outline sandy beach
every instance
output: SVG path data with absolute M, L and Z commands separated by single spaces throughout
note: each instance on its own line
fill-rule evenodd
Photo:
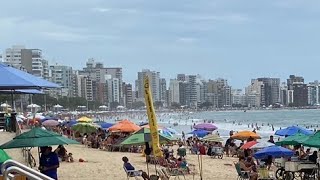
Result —
M 121 180 L 126 179 L 126 175 L 123 169 L 123 163 L 120 159 L 124 156 L 127 156 L 132 164 L 136 169 L 147 170 L 145 159 L 141 154 L 128 153 L 122 152 L 109 152 L 91 148 L 87 148 L 82 145 L 67 145 L 66 148 L 68 152 L 72 152 L 76 162 L 72 163 L 62 162 L 58 171 L 59 180 L 77 179 L 86 180 L 86 179 L 103 180 Z M 223 159 L 213 159 L 207 156 L 203 156 L 203 179 L 218 179 L 236 179 L 237 176 L 235 168 L 232 163 L 238 160 L 235 158 L 224 157 Z M 13 159 L 23 163 L 25 163 L 20 149 L 8 149 L 6 151 Z M 194 179 L 200 179 L 199 174 L 198 156 L 189 154 L 188 153 L 186 158 L 189 164 L 194 164 L 196 167 L 197 175 L 195 175 Z M 0 138 L 0 144 L 4 143 L 12 139 L 15 135 L 1 131 Z M 150 175 L 155 173 L 155 165 L 149 165 Z M 37 152 L 35 148 L 32 152 L 38 163 Z M 84 158 L 87 162 L 79 163 L 79 158 Z M 193 179 L 193 175 L 187 175 L 186 179 Z M 158 165 L 157 168 L 161 168 Z

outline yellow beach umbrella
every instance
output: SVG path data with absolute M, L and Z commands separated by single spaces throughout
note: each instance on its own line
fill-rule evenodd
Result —
M 78 122 L 91 123 L 93 120 L 85 116 L 82 117 L 77 120 Z

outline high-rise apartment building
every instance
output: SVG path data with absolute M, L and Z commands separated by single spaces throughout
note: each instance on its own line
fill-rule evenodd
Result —
M 167 85 L 166 80 L 165 78 L 160 78 L 159 87 L 160 85 L 159 91 L 160 89 L 159 95 L 160 93 L 160 101 L 164 103 L 164 106 L 167 106 L 166 102 L 165 104 L 167 97 L 167 93 L 166 95 L 167 91 L 166 93 L 167 89 Z
M 180 104 L 180 88 L 179 90 L 180 83 L 179 81 L 175 79 L 171 79 L 170 81 L 169 88 L 169 105 L 170 107 L 172 103 L 176 103 Z
M 187 83 L 186 92 L 186 102 L 187 106 L 195 108 L 198 106 L 198 92 L 199 88 L 197 88 L 197 76 L 195 75 L 188 75 L 186 78 Z
M 245 92 L 247 99 L 247 105 L 250 107 L 259 107 L 264 105 L 265 104 L 264 99 L 264 83 L 261 81 L 256 80 L 258 79 L 255 79 L 251 80 L 251 85 L 250 85 L 246 88 L 246 92 Z
M 267 107 L 276 103 L 279 103 L 280 101 L 280 79 L 278 78 L 257 78 L 258 81 L 263 82 L 264 86 L 264 99 L 261 101 L 265 103 L 263 105 L 267 106 Z
M 247 104 L 246 100 L 246 96 L 244 94 L 242 89 L 232 89 L 231 93 L 232 95 L 232 105 L 237 105 L 246 106 Z
M 3 62 L 18 69 L 23 70 L 33 75 L 41 77 L 45 79 L 48 79 L 49 72 L 48 71 L 48 63 L 49 62 L 44 59 L 42 54 L 42 50 L 38 49 L 27 49 L 23 46 L 15 45 L 16 46 L 12 46 L 12 48 L 7 48 L 4 53 L 3 56 Z
M 123 90 L 124 94 L 125 106 L 130 109 L 132 108 L 133 98 L 133 93 L 132 84 L 129 84 L 123 83 Z
M 73 72 L 72 67 L 68 66 L 55 64 L 56 65 L 51 65 L 49 68 L 49 74 L 50 78 L 49 80 L 61 86 L 61 87 L 66 90 L 62 90 L 68 94 L 62 94 L 62 96 L 69 96 L 69 97 L 73 96 L 72 78 L 72 74 Z
M 156 101 L 160 101 L 160 90 L 160 72 L 152 71 L 148 70 L 150 69 L 145 69 L 140 72 L 138 72 L 138 78 L 136 82 L 137 83 L 136 85 L 138 92 L 138 99 L 144 100 L 144 77 L 147 76 L 149 77 L 150 84 L 152 92 L 153 99 L 154 103 Z
M 302 77 L 297 76 L 293 75 L 290 75 L 288 80 L 287 78 L 288 91 L 289 90 L 291 94 L 292 92 L 292 98 L 290 93 L 288 96 L 290 96 L 290 102 L 292 102 L 288 105 L 291 105 L 295 107 L 300 107 L 307 106 L 308 104 L 308 89 L 307 84 L 304 83 L 304 78 Z
M 86 62 L 86 67 L 82 68 L 84 69 L 78 72 L 80 73 L 78 74 L 87 76 L 91 79 L 92 79 L 94 83 L 93 94 L 94 99 L 97 101 L 105 103 L 110 103 L 110 100 L 106 100 L 109 99 L 116 100 L 115 102 L 122 104 L 120 105 L 124 105 L 124 101 L 122 83 L 122 68 L 118 67 L 104 67 L 103 63 L 95 61 L 95 59 L 91 58 Z M 117 92 L 109 91 L 111 87 L 115 88 L 120 92 Z M 120 84 L 116 85 L 111 85 L 115 82 L 117 82 Z M 115 95 L 120 97 L 118 101 L 118 99 Z M 113 95 L 110 95 L 111 92 L 113 92 Z M 114 79 L 115 80 L 110 80 L 110 79 Z M 106 84 L 109 83 L 108 85 Z
M 178 74 L 177 76 L 177 80 L 182 82 L 186 81 L 186 75 L 184 74 Z
M 320 86 L 319 81 L 313 81 L 315 82 L 311 82 L 307 85 L 308 91 L 308 105 L 314 106 L 317 105 L 317 107 L 320 103 Z

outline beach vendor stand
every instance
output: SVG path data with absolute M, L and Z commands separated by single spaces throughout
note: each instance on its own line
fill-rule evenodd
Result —
M 317 164 L 306 161 L 287 161 L 289 162 L 285 162 L 285 171 L 283 175 L 283 179 L 290 180 L 296 179 L 294 178 L 296 177 L 301 177 L 301 179 L 315 179 L 317 170 L 318 168 Z

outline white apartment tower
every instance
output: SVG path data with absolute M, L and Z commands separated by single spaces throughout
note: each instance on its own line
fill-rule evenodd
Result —
M 153 101 L 159 101 L 161 100 L 160 91 L 161 93 L 160 86 L 160 72 L 152 71 L 148 70 L 150 69 L 145 69 L 141 71 L 143 72 L 138 72 L 138 80 L 135 82 L 138 83 L 136 86 L 138 90 L 138 98 L 142 100 L 144 99 L 144 77 L 148 75 L 149 79 L 151 87 L 153 97 Z
M 179 83 L 181 83 L 176 79 L 172 79 L 170 80 L 169 89 L 169 107 L 172 103 L 176 103 L 180 104 L 180 94 L 179 85 L 180 87 Z

